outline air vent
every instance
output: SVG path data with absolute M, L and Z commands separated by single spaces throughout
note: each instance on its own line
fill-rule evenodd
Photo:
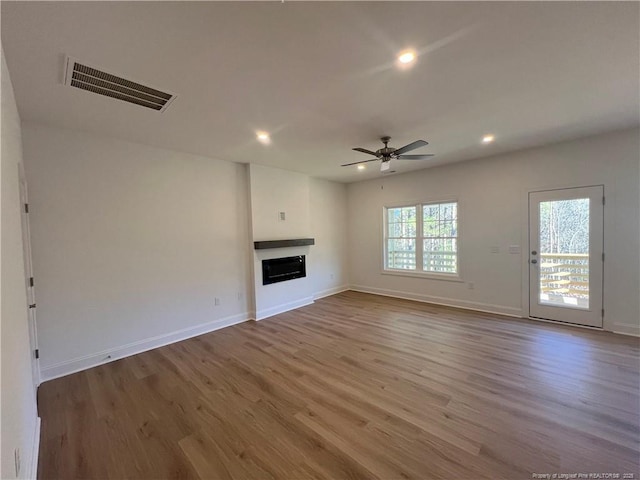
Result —
M 147 108 L 161 112 L 165 111 L 177 95 L 138 83 L 84 64 L 71 57 L 67 57 L 64 84 L 69 86 L 131 103 Z

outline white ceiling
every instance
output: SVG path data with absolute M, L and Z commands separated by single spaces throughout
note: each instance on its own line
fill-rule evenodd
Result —
M 268 165 L 347 183 L 381 175 L 376 161 L 363 172 L 340 164 L 369 158 L 350 148 L 380 149 L 379 136 L 390 135 L 395 148 L 420 138 L 430 142 L 430 146 L 410 153 L 436 153 L 433 161 L 396 161 L 393 169 L 402 172 L 534 146 L 639 124 L 639 2 L 284 2 L 264 2 L 2 2 L 2 42 L 22 118 L 224 160 Z M 164 114 L 62 85 L 63 58 L 67 54 L 116 74 L 177 93 L 179 97 Z M 421 53 L 412 69 L 400 70 L 394 66 L 395 54 L 409 46 Z M 255 130 L 270 131 L 273 143 L 267 147 L 255 141 Z M 482 135 L 491 132 L 497 141 L 489 146 L 480 144 Z

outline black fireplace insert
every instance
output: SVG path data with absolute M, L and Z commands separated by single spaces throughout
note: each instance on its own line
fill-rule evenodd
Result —
M 263 285 L 271 284 L 303 277 L 306 277 L 306 264 L 304 255 L 296 256 L 262 260 Z

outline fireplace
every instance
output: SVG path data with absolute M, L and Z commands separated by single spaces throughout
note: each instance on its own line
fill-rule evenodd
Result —
M 275 283 L 303 277 L 306 277 L 306 264 L 304 255 L 296 256 L 263 260 L 262 261 L 263 285 L 267 285 Z

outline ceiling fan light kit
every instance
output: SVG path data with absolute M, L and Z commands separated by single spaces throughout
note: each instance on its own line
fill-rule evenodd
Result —
M 355 147 L 353 150 L 377 157 L 376 158 L 343 164 L 342 166 L 346 166 L 357 165 L 378 160 L 382 161 L 380 171 L 383 173 L 395 173 L 391 168 L 391 159 L 408 160 L 425 160 L 435 155 L 433 154 L 421 154 L 405 155 L 405 153 L 429 144 L 424 140 L 417 140 L 400 148 L 396 149 L 387 145 L 392 137 L 384 136 L 380 139 L 385 146 L 375 152 L 361 147 Z

